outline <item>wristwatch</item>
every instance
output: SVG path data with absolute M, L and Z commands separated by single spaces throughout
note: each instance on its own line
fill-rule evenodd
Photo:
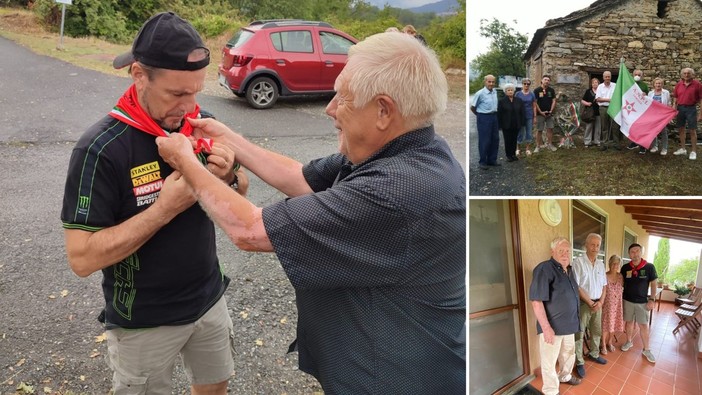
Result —
M 238 184 L 238 177 L 237 172 L 240 168 L 240 164 L 237 162 L 234 167 L 233 169 L 233 173 L 234 177 L 232 182 L 230 183 L 230 187 L 234 189 L 234 190 L 238 190 L 239 185 Z
M 648 301 L 656 302 L 655 301 L 655 299 L 650 297 L 648 297 Z

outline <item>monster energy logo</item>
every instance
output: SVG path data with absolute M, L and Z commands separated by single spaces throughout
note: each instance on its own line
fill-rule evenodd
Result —
M 87 196 L 79 196 L 79 202 L 78 205 L 80 206 L 78 207 L 83 209 L 88 208 L 90 202 L 90 198 Z

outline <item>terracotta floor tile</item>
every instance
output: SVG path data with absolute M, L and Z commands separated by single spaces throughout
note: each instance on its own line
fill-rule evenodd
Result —
M 660 368 L 661 367 L 657 366 L 653 374 L 653 379 L 658 380 L 665 383 L 669 383 L 672 385 L 674 384 L 675 374 Z
M 606 377 L 600 382 L 599 387 L 611 393 L 616 395 L 620 393 L 620 392 L 624 386 L 624 381 L 611 376 Z
M 636 334 L 633 341 L 634 345 L 629 351 L 623 352 L 619 349 L 626 340 L 625 334 L 617 332 L 615 344 L 618 349 L 602 356 L 609 362 L 605 365 L 595 364 L 585 356 L 586 377 L 579 386 L 560 385 L 561 394 L 628 395 L 702 395 L 702 359 L 698 358 L 696 339 L 685 329 L 673 336 L 672 331 L 678 321 L 674 314 L 675 306 L 671 303 L 662 303 L 660 312 L 655 312 L 650 333 L 650 347 L 656 358 L 656 364 L 650 363 L 642 356 L 642 346 L 640 335 Z M 537 378 L 530 383 L 537 389 L 541 389 L 542 383 L 540 372 L 536 372 Z
M 674 385 L 675 389 L 679 389 L 690 392 L 695 394 L 699 394 L 700 388 L 698 383 L 699 379 L 695 377 L 691 378 L 684 377 L 677 375 L 675 377 L 675 381 Z
M 653 379 L 650 384 L 648 391 L 649 394 L 654 395 L 674 395 L 674 387 L 666 382 L 658 381 L 660 380 Z
M 652 377 L 633 371 L 625 383 L 626 387 L 633 386 L 648 392 L 648 388 L 652 378 Z

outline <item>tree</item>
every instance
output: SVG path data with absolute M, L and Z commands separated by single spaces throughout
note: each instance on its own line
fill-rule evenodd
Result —
M 670 256 L 670 242 L 668 238 L 662 238 L 658 241 L 658 245 L 656 253 L 654 255 L 654 265 L 659 278 L 659 282 L 667 282 L 667 274 L 669 266 Z
M 523 57 L 526 51 L 528 40 L 527 36 L 518 32 L 513 28 L 495 18 L 490 22 L 482 18 L 480 25 L 480 36 L 491 39 L 490 48 L 487 53 L 482 54 L 477 57 L 470 63 L 470 67 L 475 70 L 479 70 L 479 78 L 475 80 L 476 84 L 471 84 L 471 92 L 482 87 L 483 77 L 489 74 L 497 76 L 502 75 L 507 75 L 522 76 L 525 72 L 525 66 L 523 61 Z M 513 21 L 515 25 L 518 22 Z
M 688 258 L 684 259 L 679 263 L 670 267 L 668 275 L 668 278 L 671 283 L 686 284 L 690 282 L 694 282 L 696 278 L 699 264 L 699 260 L 696 258 Z

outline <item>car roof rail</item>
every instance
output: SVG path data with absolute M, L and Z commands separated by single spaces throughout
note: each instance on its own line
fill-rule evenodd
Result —
M 260 25 L 261 29 L 269 28 L 285 26 L 317 26 L 324 27 L 333 28 L 332 25 L 326 22 L 316 21 L 309 21 L 297 19 L 272 19 L 270 20 L 257 20 L 250 23 L 249 26 L 256 26 Z

